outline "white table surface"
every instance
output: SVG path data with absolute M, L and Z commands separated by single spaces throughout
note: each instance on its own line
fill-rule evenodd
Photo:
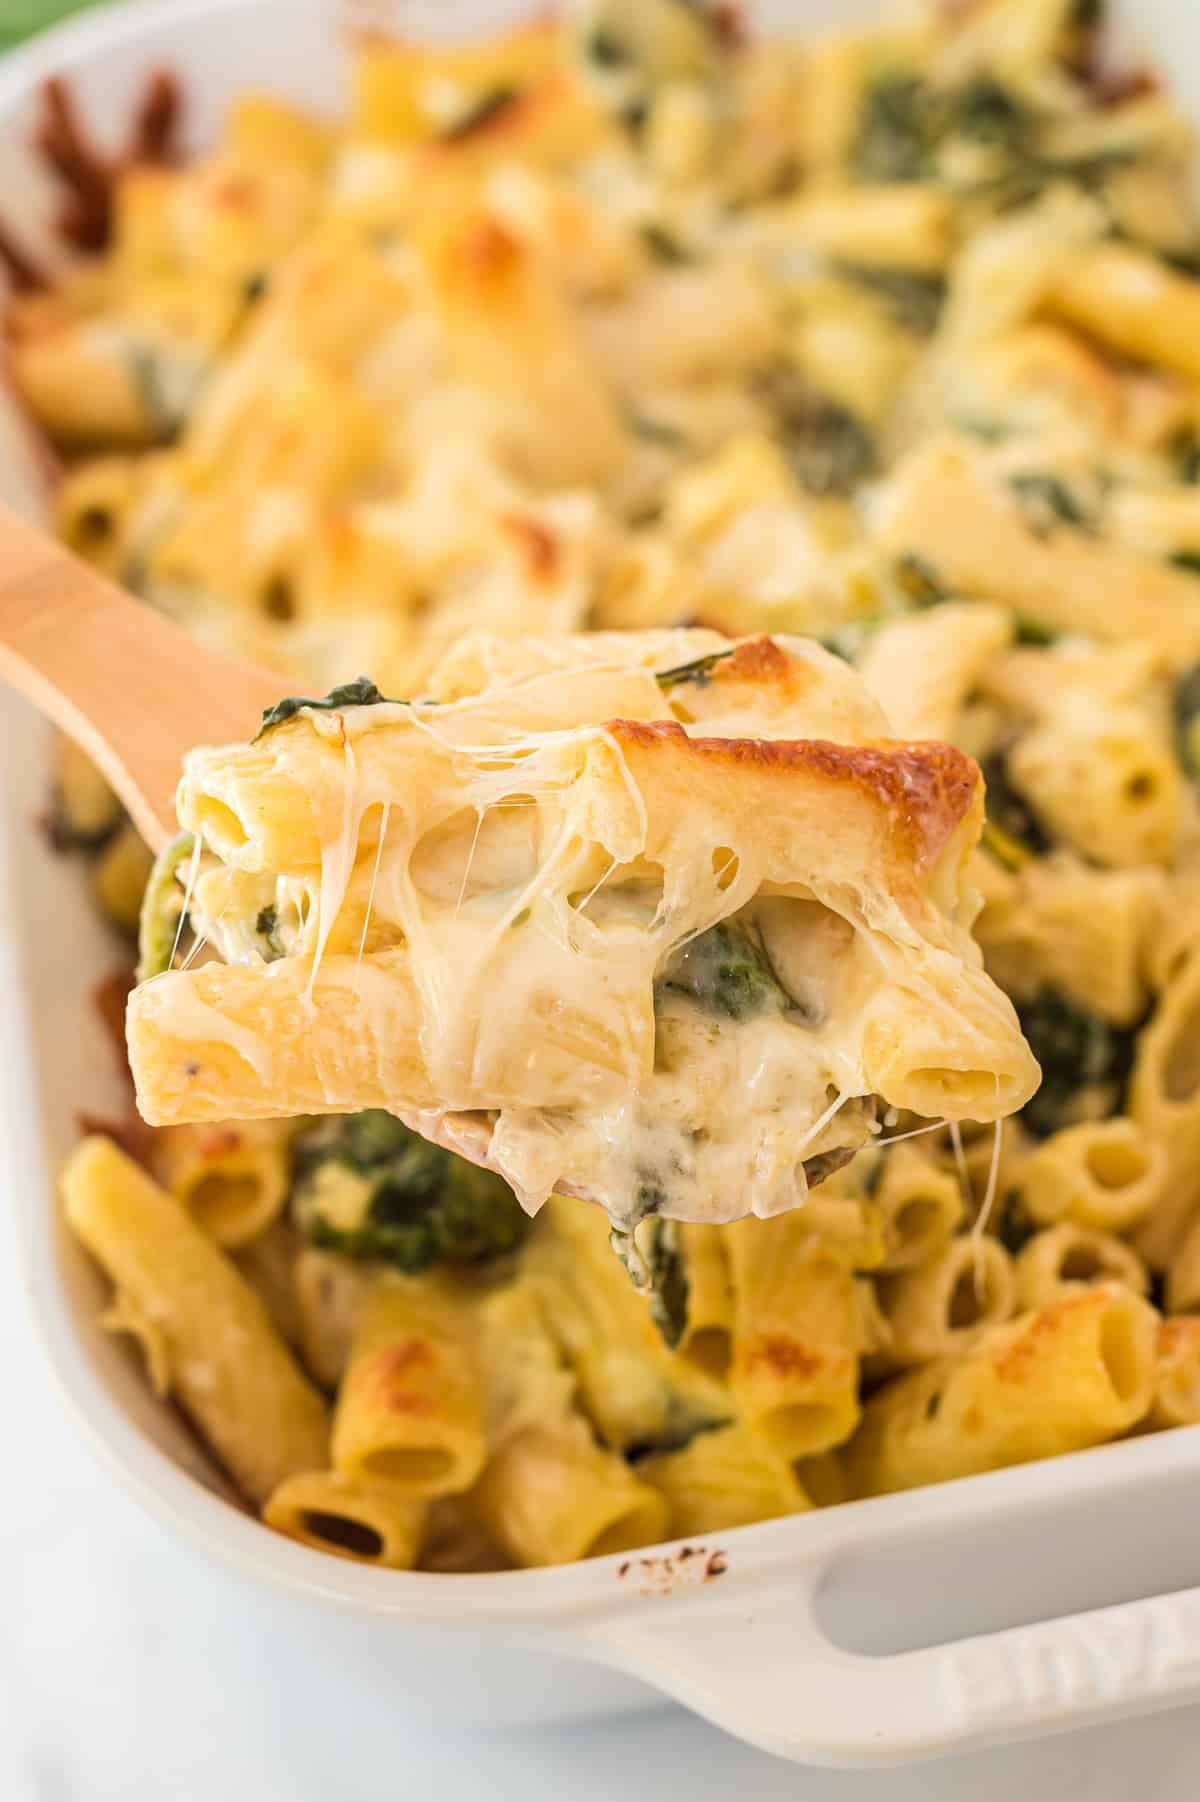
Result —
M 25 1314 L 6 1229 L 0 1225 L 0 1395 L 3 1404 L 0 1477 L 0 1802 L 450 1802 L 653 1801 L 686 1794 L 690 1802 L 783 1802 L 1131 1802 L 1193 1802 L 1200 1792 L 1200 1712 L 1189 1711 L 899 1773 L 831 1773 L 798 1768 L 750 1750 L 672 1708 L 592 1726 L 454 1734 L 387 1708 L 286 1630 L 277 1604 L 265 1593 L 233 1609 L 225 1578 L 155 1524 L 102 1473 L 65 1418 Z

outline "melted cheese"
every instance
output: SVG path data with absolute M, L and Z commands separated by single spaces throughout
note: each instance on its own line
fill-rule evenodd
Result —
M 159 1120 L 384 1106 L 499 1168 L 532 1211 L 557 1187 L 601 1199 L 622 1228 L 651 1212 L 699 1221 L 778 1212 L 803 1200 L 811 1173 L 837 1167 L 870 1133 L 875 1101 L 987 1119 L 1023 1103 L 1037 1077 L 1008 1002 L 988 983 L 967 933 L 958 879 L 979 824 L 978 773 L 945 747 L 890 745 L 875 705 L 851 670 L 808 643 L 722 642 L 695 633 L 462 647 L 444 677 L 448 701 L 303 712 L 246 749 L 193 753 L 180 789 L 180 819 L 243 881 L 291 899 L 295 946 L 266 972 L 237 916 L 237 883 L 224 883 L 225 945 L 239 948 L 244 966 L 171 972 L 137 993 L 130 1010 L 130 1045 L 144 1113 Z M 248 1054 L 274 1022 L 276 1068 Z M 241 1052 L 205 1065 L 198 1039 Z

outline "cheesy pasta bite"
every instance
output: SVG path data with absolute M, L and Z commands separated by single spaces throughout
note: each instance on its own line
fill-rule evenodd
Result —
M 591 0 L 491 42 L 425 50 L 372 38 L 357 49 L 349 114 L 335 126 L 259 94 L 238 101 L 218 145 L 195 162 L 118 171 L 108 243 L 9 308 L 12 379 L 64 460 L 55 521 L 70 545 L 202 636 L 269 664 L 297 694 L 253 747 L 195 754 L 181 794 L 187 838 L 149 881 L 131 1043 L 154 1128 L 132 1143 L 146 1167 L 91 1142 L 67 1171 L 68 1217 L 115 1285 L 110 1313 L 272 1527 L 344 1557 L 443 1570 L 553 1562 L 941 1480 L 1195 1420 L 1200 1244 L 1200 239 L 1189 187 L 1191 131 L 1152 78 L 1114 64 L 1096 5 L 979 0 L 800 42 L 764 39 L 696 0 Z M 146 866 L 105 786 L 69 751 L 56 767 L 55 841 L 93 860 L 99 899 L 127 926 Z M 487 1156 L 533 1202 L 563 1184 L 611 1200 L 647 1304 L 612 1257 L 602 1211 L 553 1193 L 531 1222 L 503 1178 L 453 1155 Z M 769 1097 L 752 1077 L 769 1044 L 790 1077 Z M 828 766 L 779 755 L 792 741 L 833 747 Z M 446 1147 L 417 1138 L 388 1107 L 427 1127 L 438 1109 Z
M 878 1107 L 990 1121 L 1026 1102 L 1038 1078 L 1010 1004 L 984 974 L 965 928 L 960 879 L 983 815 L 977 766 L 947 746 L 895 743 L 854 673 L 817 646 L 763 638 L 732 645 L 708 633 L 699 658 L 693 633 L 524 641 L 524 667 L 462 699 L 415 705 L 388 703 L 366 688 L 273 709 L 253 745 L 190 755 L 179 797 L 179 819 L 196 847 L 186 866 L 188 916 L 229 961 L 154 976 L 130 1000 L 129 1045 L 142 1116 L 154 1124 L 382 1106 L 501 1172 L 533 1212 L 555 1188 L 600 1200 L 625 1237 L 646 1217 L 719 1220 L 791 1207 L 867 1140 Z M 169 849 L 163 865 L 182 877 L 185 862 Z

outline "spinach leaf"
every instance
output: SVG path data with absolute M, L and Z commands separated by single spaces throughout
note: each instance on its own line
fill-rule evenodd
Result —
M 693 265 L 699 260 L 690 249 L 665 227 L 655 222 L 649 222 L 640 227 L 639 235 L 649 251 L 658 262 L 668 265 L 679 266 Z
M 264 712 L 259 729 L 253 742 L 257 742 L 271 729 L 289 720 L 305 709 L 320 711 L 334 711 L 348 707 L 381 704 L 391 704 L 370 679 L 364 676 L 334 688 L 323 698 L 296 696 L 286 697 Z
M 1182 769 L 1192 780 L 1200 780 L 1200 663 L 1196 663 L 1182 673 L 1176 684 L 1172 699 L 1172 715 L 1176 752 Z
M 656 673 L 656 680 L 663 691 L 668 693 L 677 686 L 688 684 L 704 687 L 710 683 L 713 669 L 733 654 L 731 649 L 706 654 L 690 662 Z
M 768 1011 L 790 1011 L 797 1005 L 784 988 L 772 967 L 760 930 L 752 923 L 735 917 L 718 923 L 689 941 L 673 953 L 655 984 L 655 994 L 678 994 L 690 998 L 709 1013 L 740 1022 Z
M 1009 477 L 1009 486 L 1029 525 L 1040 536 L 1047 536 L 1062 524 L 1083 531 L 1094 531 L 1094 521 L 1068 486 L 1055 475 L 1036 472 L 1022 472 Z
M 173 838 L 156 859 L 142 899 L 139 927 L 139 957 L 136 980 L 143 982 L 169 969 L 176 944 L 181 939 L 187 923 L 184 917 L 184 896 L 175 879 L 179 868 L 193 853 L 196 841 L 191 833 L 182 832 Z
M 1179 479 L 1190 485 L 1200 484 L 1200 434 L 1189 427 L 1175 436 L 1168 448 L 1168 453 Z
M 929 335 L 937 326 L 946 294 L 946 280 L 941 274 L 894 269 L 840 260 L 836 265 L 837 271 L 848 279 L 878 295 L 887 305 L 894 321 L 919 335 Z
M 646 1235 L 645 1255 L 650 1281 L 649 1303 L 651 1316 L 665 1343 L 674 1350 L 683 1335 L 687 1319 L 688 1283 L 676 1222 L 655 1217 L 650 1223 Z
M 872 434 L 858 417 L 840 403 L 813 390 L 797 368 L 782 362 L 762 372 L 758 385 L 796 481 L 814 495 L 848 494 L 878 468 L 877 450 Z
M 856 134 L 850 153 L 851 167 L 862 180 L 887 183 L 922 180 L 932 173 L 934 152 L 941 132 L 937 95 L 918 77 L 904 72 L 889 72 L 880 76 L 866 89 Z
M 423 1140 L 382 1109 L 368 1111 L 322 1123 L 294 1141 L 292 1208 L 298 1227 L 311 1244 L 357 1260 L 387 1263 L 410 1275 L 438 1263 L 470 1264 L 514 1250 L 528 1228 L 528 1219 L 503 1179 Z M 337 1186 L 336 1167 L 345 1168 L 361 1199 L 360 1217 L 348 1224 L 327 1214 L 322 1202 Z
M 259 910 L 255 924 L 255 934 L 263 943 L 267 962 L 278 960 L 285 955 L 285 950 L 279 935 L 278 911 L 274 905 L 268 905 Z
M 1045 854 L 1051 847 L 1051 842 L 1032 809 L 1012 782 L 1008 772 L 1006 757 L 1002 750 L 985 755 L 980 765 L 986 786 L 985 806 L 988 824 L 1017 846 L 1023 854 L 1020 861 Z M 1008 858 L 1001 855 L 1001 861 L 1008 863 Z
M 1081 1088 L 1098 1085 L 1111 1085 L 1111 1105 L 1118 1109 L 1132 1062 L 1136 1028 L 1118 1028 L 1081 1008 L 1051 986 L 1045 986 L 1029 1001 L 1016 1004 L 1022 1029 L 1043 1071 L 1042 1085 L 1022 1113 L 1022 1123 L 1038 1137 L 1047 1136 L 1070 1122 L 1070 1102 Z

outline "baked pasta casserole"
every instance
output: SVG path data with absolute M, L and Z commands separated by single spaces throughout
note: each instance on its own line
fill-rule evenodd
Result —
M 1095 0 L 934 0 L 893 23 L 798 41 L 758 38 L 731 7 L 690 0 L 590 0 L 494 41 L 428 48 L 368 37 L 355 45 L 348 116 L 335 125 L 259 93 L 237 102 L 215 149 L 181 162 L 149 100 L 133 150 L 92 180 L 83 253 L 51 279 L 9 242 L 8 370 L 59 462 L 53 519 L 68 545 L 197 634 L 277 670 L 283 695 L 254 743 L 188 758 L 176 841 L 155 867 L 91 767 L 60 749 L 53 830 L 86 857 L 101 904 L 141 945 L 129 1038 L 145 1115 L 85 1139 L 64 1174 L 66 1217 L 112 1283 L 106 1323 L 135 1342 L 154 1390 L 182 1406 L 244 1502 L 280 1533 L 369 1564 L 453 1571 L 557 1563 L 983 1471 L 1200 1419 L 1200 240 L 1189 188 L 1192 134 L 1151 75 L 1114 61 Z M 79 177 L 78 130 L 60 86 L 46 96 L 57 169 Z

